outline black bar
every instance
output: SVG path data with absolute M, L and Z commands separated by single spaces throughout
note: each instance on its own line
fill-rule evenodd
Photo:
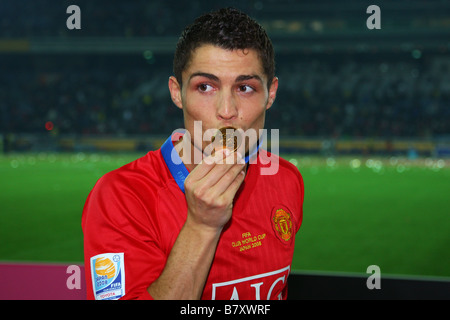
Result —
M 294 274 L 289 275 L 288 286 L 288 299 L 293 300 L 387 300 L 446 300 L 450 299 L 450 281 L 445 281 L 429 279 L 397 278 L 380 276 L 380 289 L 369 289 L 366 283 L 370 273 L 366 276 L 340 275 L 298 274 Z

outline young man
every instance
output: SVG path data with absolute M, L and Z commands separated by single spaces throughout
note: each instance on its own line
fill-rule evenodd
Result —
M 201 136 L 210 129 L 232 127 L 246 132 L 252 130 L 257 132 L 264 127 L 265 113 L 273 104 L 279 81 L 274 75 L 274 55 L 271 42 L 262 27 L 246 15 L 234 9 L 223 9 L 202 16 L 184 30 L 176 49 L 174 61 L 174 75 L 169 80 L 169 88 L 173 102 L 183 111 L 186 134 L 172 134 L 159 150 L 150 152 L 143 157 L 102 177 L 91 192 L 84 207 L 82 225 L 84 233 L 87 289 L 89 299 L 287 299 L 287 281 L 293 256 L 295 236 L 302 222 L 303 180 L 296 166 L 261 149 L 251 161 L 242 161 L 255 146 L 247 145 L 242 153 L 223 150 L 196 161 L 194 156 L 197 150 L 205 151 L 210 142 L 194 140 L 196 126 L 201 120 Z M 271 174 L 261 174 L 273 161 L 277 161 L 276 171 Z

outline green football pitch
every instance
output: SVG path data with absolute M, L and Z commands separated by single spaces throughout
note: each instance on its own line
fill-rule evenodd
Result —
M 304 217 L 302 226 L 296 238 L 296 249 L 292 267 L 293 271 L 312 272 L 336 272 L 365 273 L 369 265 L 378 265 L 383 274 L 443 277 L 450 277 L 450 164 L 448 160 L 438 159 L 419 159 L 412 161 L 402 158 L 339 157 L 333 158 L 285 155 L 286 159 L 297 165 L 304 178 L 305 188 Z M 103 174 L 135 159 L 142 154 L 60 154 L 38 153 L 0 156 L 0 261 L 8 261 L 81 263 L 83 259 L 83 238 L 80 219 L 85 199 L 95 183 Z

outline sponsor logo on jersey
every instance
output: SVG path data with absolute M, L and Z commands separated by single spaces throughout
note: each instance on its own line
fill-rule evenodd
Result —
M 125 295 L 125 281 L 124 258 L 124 253 L 103 253 L 90 258 L 91 275 L 94 294 L 96 300 L 113 300 L 118 299 Z
M 277 209 L 274 209 L 272 213 L 272 223 L 275 233 L 279 239 L 283 242 L 287 243 L 292 237 L 292 225 L 291 214 L 287 211 L 281 208 Z
M 274 271 L 256 275 L 229 281 L 218 283 L 212 283 L 212 300 L 219 299 L 224 300 L 228 299 L 233 300 L 238 300 L 242 299 L 249 300 L 271 300 L 276 299 L 281 300 L 286 298 L 287 291 L 285 290 L 287 285 L 287 279 L 290 272 L 290 266 Z

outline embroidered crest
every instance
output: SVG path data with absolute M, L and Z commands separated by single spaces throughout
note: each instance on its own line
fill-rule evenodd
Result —
M 279 239 L 283 242 L 287 242 L 291 239 L 292 235 L 292 225 L 291 214 L 287 211 L 283 209 L 279 208 L 281 209 L 274 209 L 272 216 L 272 222 L 275 233 Z

